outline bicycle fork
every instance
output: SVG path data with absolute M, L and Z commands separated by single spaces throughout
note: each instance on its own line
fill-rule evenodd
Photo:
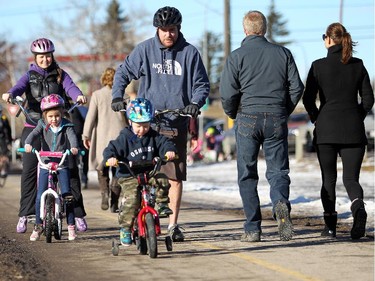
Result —
M 60 199 L 58 194 L 57 193 L 57 192 L 50 188 L 47 189 L 47 190 L 42 193 L 40 207 L 40 216 L 42 220 L 44 220 L 45 214 L 44 212 L 45 208 L 46 197 L 51 194 L 55 199 L 55 206 L 54 210 L 55 212 L 54 216 L 57 220 L 58 219 L 61 217 L 59 216 L 60 210 Z
M 147 187 L 143 186 L 142 191 L 142 205 L 143 205 L 139 212 L 137 216 L 138 229 L 138 233 L 140 237 L 146 237 L 146 229 L 144 220 L 147 213 L 151 213 L 154 219 L 155 223 L 155 229 L 156 235 L 160 235 L 161 233 L 160 222 L 158 214 L 156 210 L 151 206 L 148 204 L 154 205 L 155 201 L 155 191 L 153 186 L 150 191 L 146 191 Z

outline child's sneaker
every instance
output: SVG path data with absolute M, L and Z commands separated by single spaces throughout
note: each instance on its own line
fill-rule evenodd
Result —
M 35 241 L 39 240 L 41 235 L 43 231 L 43 229 L 41 225 L 35 225 L 34 229 L 30 237 L 30 241 Z
M 132 243 L 131 232 L 128 230 L 124 228 L 121 228 L 120 231 L 120 241 L 123 246 L 130 246 Z
M 71 241 L 75 240 L 76 236 L 77 236 L 75 230 L 75 225 L 68 225 L 68 240 Z
M 168 216 L 174 213 L 173 212 L 170 208 L 169 208 L 167 203 L 158 203 L 158 208 L 157 210 L 160 218 L 170 217 Z
M 87 229 L 87 225 L 86 221 L 84 217 L 80 218 L 76 217 L 75 220 L 76 227 L 78 232 L 85 232 Z
M 27 217 L 25 216 L 21 217 L 20 216 L 17 226 L 17 233 L 25 233 L 27 229 Z

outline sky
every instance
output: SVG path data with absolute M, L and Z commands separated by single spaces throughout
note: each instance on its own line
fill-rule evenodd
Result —
M 311 63 L 318 58 L 325 57 L 327 52 L 321 38 L 328 25 L 340 20 L 340 3 L 343 2 L 342 17 L 342 22 L 351 34 L 354 41 L 358 42 L 355 55 L 363 60 L 372 81 L 375 77 L 374 70 L 374 0 L 317 0 L 313 1 L 289 0 L 275 0 L 276 10 L 282 15 L 282 19 L 287 21 L 286 28 L 291 32 L 286 39 L 294 41 L 288 47 L 292 52 L 296 61 L 302 81 L 306 78 Z M 44 15 L 48 15 L 57 19 L 63 24 L 70 23 L 78 9 L 72 8 L 71 1 L 65 1 L 51 0 L 47 1 L 37 0 L 16 0 L 12 1 L 0 0 L 0 36 L 13 43 L 23 44 L 28 47 L 33 40 L 39 37 L 50 37 L 45 31 Z M 152 25 L 153 14 L 159 8 L 167 5 L 177 7 L 183 15 L 182 31 L 187 41 L 197 46 L 205 30 L 219 34 L 224 34 L 224 0 L 170 0 L 146 0 L 142 1 L 126 0 L 120 0 L 120 6 L 124 11 L 134 16 L 135 12 L 143 11 L 148 14 L 148 18 L 143 27 L 138 27 L 147 38 L 153 36 L 155 31 Z M 242 28 L 242 20 L 245 13 L 250 10 L 259 10 L 266 15 L 270 4 L 270 0 L 231 0 L 231 50 L 238 48 L 244 36 Z M 105 17 L 105 10 L 111 0 L 95 0 L 99 4 L 98 21 L 103 21 Z M 78 5 L 91 5 L 92 1 L 86 0 L 80 0 Z M 55 50 L 58 54 L 59 47 L 57 42 Z
M 199 204 L 207 205 L 217 208 L 242 208 L 242 204 L 237 183 L 237 175 L 236 160 L 206 165 L 198 163 L 194 164 L 188 168 L 188 175 L 187 180 L 184 184 L 183 200 Z M 320 198 L 321 181 L 320 168 L 315 153 L 308 156 L 301 161 L 296 161 L 292 155 L 290 158 L 290 175 L 291 181 L 289 198 L 292 208 L 292 216 L 322 217 L 323 210 Z M 374 232 L 374 216 L 375 212 L 374 189 L 374 154 L 363 162 L 360 178 L 360 183 L 364 191 L 364 195 L 365 207 L 368 214 L 367 225 L 367 231 Z M 351 224 L 352 222 L 352 217 L 350 209 L 351 203 L 342 182 L 342 163 L 338 160 L 338 170 L 336 190 L 337 199 L 336 206 L 336 210 L 340 221 Z M 271 209 L 272 205 L 269 196 L 269 185 L 265 178 L 265 171 L 266 167 L 264 159 L 259 158 L 258 167 L 259 180 L 258 189 L 262 209 Z

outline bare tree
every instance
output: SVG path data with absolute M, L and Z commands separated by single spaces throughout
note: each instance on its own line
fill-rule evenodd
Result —
M 69 2 L 74 8 L 76 12 L 74 18 L 66 24 L 60 23 L 57 19 L 48 17 L 45 18 L 46 25 L 53 37 L 62 47 L 59 53 L 64 53 L 69 58 L 60 63 L 71 72 L 74 72 L 80 79 L 78 80 L 89 82 L 93 79 L 97 79 L 105 67 L 109 66 L 113 66 L 123 60 L 126 55 L 131 51 L 136 43 L 138 38 L 129 15 L 133 13 L 124 14 L 117 0 L 112 0 L 106 10 L 107 13 L 105 21 L 101 20 L 98 13 L 100 6 L 96 0 L 92 0 L 89 5 L 82 5 L 79 0 L 74 0 Z M 139 22 L 143 16 L 137 15 Z

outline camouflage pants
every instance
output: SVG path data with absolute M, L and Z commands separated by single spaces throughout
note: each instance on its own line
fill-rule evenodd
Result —
M 123 228 L 130 230 L 133 224 L 134 220 L 138 213 L 140 206 L 140 195 L 137 188 L 138 184 L 137 179 L 133 178 L 119 178 L 117 183 L 121 186 L 122 190 L 123 197 L 122 197 L 120 209 L 118 217 L 119 225 Z M 168 179 L 165 174 L 161 173 L 157 173 L 154 177 L 149 180 L 150 185 L 156 186 L 156 203 L 169 203 L 169 197 L 168 197 L 170 185 Z

